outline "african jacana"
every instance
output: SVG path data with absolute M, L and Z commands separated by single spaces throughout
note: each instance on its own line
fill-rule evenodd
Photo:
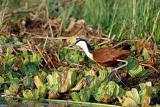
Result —
M 101 65 L 105 66 L 107 65 L 111 65 L 116 62 L 116 61 L 125 63 L 125 64 L 114 69 L 113 69 L 112 73 L 111 73 L 112 75 L 113 71 L 116 71 L 121 68 L 127 65 L 128 63 L 128 62 L 124 60 L 119 60 L 122 58 L 129 56 L 131 53 L 132 52 L 128 50 L 124 50 L 120 48 L 101 48 L 94 50 L 91 48 L 91 46 L 86 42 L 87 41 L 81 38 L 73 38 L 70 40 L 71 44 L 69 45 L 70 47 L 75 45 L 80 46 L 87 56 L 92 60 L 96 62 Z

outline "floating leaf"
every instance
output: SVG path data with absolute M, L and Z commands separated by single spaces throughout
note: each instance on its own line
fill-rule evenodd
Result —
M 44 71 L 40 71 L 38 74 L 38 76 L 44 84 L 45 81 L 46 82 L 47 73 Z
M 40 61 L 41 63 L 42 58 L 40 54 L 35 53 L 31 55 L 30 56 L 30 62 L 32 62 L 38 65 L 39 65 Z
M 105 70 L 99 70 L 99 74 L 98 79 L 99 80 L 102 82 L 102 81 L 107 80 L 105 79 L 109 76 L 107 75 L 112 72 L 112 68 L 111 70 L 108 66 L 107 71 Z
M 136 77 L 141 76 L 141 74 L 140 76 L 141 72 L 145 71 L 144 70 L 142 66 L 140 64 L 137 68 L 131 69 L 128 71 L 129 75 L 133 77 Z
M 143 66 L 138 63 L 138 61 L 137 61 L 131 57 L 128 57 L 127 59 L 128 63 L 127 67 L 128 73 L 131 77 L 140 77 L 145 75 L 148 71 L 149 70 L 145 70 Z
M 86 55 L 82 52 L 73 50 L 64 50 L 60 52 L 60 57 L 61 59 L 66 61 L 71 64 L 74 63 L 78 63 L 84 60 L 85 56 Z
M 47 93 L 47 86 L 44 84 L 38 88 L 37 91 L 39 92 L 39 96 L 41 96 L 38 98 L 44 98 Z
M 72 68 L 67 71 L 67 75 L 65 81 L 61 84 L 60 91 L 62 93 L 63 93 L 69 90 L 75 83 L 77 75 L 77 70 L 74 68 Z
M 5 95 L 9 96 L 12 95 L 10 96 L 16 95 L 17 95 L 17 93 L 19 88 L 19 84 L 14 84 L 16 83 L 12 84 L 11 84 L 9 88 L 10 89 L 8 89 L 4 91 Z
M 140 104 L 140 97 L 137 89 L 136 88 L 132 88 L 131 91 L 126 91 L 126 96 L 132 99 L 138 104 Z
M 23 97 L 27 99 L 33 99 L 34 97 L 32 91 L 27 89 L 28 90 L 24 90 L 23 93 Z
M 124 96 L 123 98 L 123 102 L 119 102 L 123 104 L 121 105 L 124 107 L 137 107 L 139 105 L 132 99 Z
M 73 92 L 72 91 L 71 96 L 74 101 L 81 101 L 80 98 L 79 94 L 77 92 Z
M 140 93 L 141 99 L 141 103 L 145 102 L 143 101 L 145 100 L 149 100 L 150 95 L 151 97 L 154 93 L 155 95 L 157 90 L 155 89 L 157 88 L 152 87 L 152 83 L 150 82 L 145 82 L 147 83 L 143 83 L 139 84 L 140 88 L 141 89 L 139 93 Z M 150 102 L 151 101 L 149 101 L 149 102 Z
M 32 90 L 28 90 L 28 89 L 23 91 L 23 97 L 27 99 L 35 99 L 44 98 L 45 97 L 47 92 L 47 88 L 46 85 L 43 85 L 41 86 L 37 89 Z
M 95 90 L 94 98 L 98 101 L 103 101 L 103 96 L 107 95 L 110 96 L 122 96 L 126 93 L 125 92 L 122 88 L 120 88 L 118 84 L 117 84 L 113 81 L 109 81 L 111 82 L 103 82 L 97 90 L 96 92 Z
M 33 77 L 31 76 L 26 76 L 23 81 L 24 86 L 27 87 L 31 87 L 29 88 L 33 87 L 34 83 L 33 81 Z
M 128 61 L 127 69 L 129 70 L 132 69 L 137 68 L 139 64 L 138 61 L 133 58 L 134 57 L 129 56 L 126 60 Z
M 126 106 L 129 107 L 127 106 L 134 107 L 135 107 L 139 105 L 140 103 L 140 97 L 137 89 L 136 88 L 132 88 L 131 91 L 126 91 L 125 97 L 124 95 L 121 100 L 119 97 L 119 100 L 122 105 L 122 106 Z
M 1 75 L 0 77 L 0 84 L 3 84 L 4 83 L 4 79 Z
M 85 102 L 90 100 L 92 90 L 91 90 L 88 88 L 83 88 L 85 89 L 81 89 L 80 92 L 73 92 L 72 91 L 71 96 L 74 101 L 85 101 Z
M 47 82 L 48 80 L 47 85 L 48 89 L 53 91 L 58 92 L 60 87 L 60 77 L 58 73 L 59 72 L 52 72 L 52 74 L 49 74 L 47 77 Z
M 155 88 L 153 86 L 152 88 L 151 82 L 148 82 L 139 84 L 140 86 L 140 90 L 139 92 L 136 88 L 132 88 L 130 91 L 126 91 L 125 97 L 124 95 L 121 100 L 120 98 L 119 100 L 122 104 L 122 106 L 135 106 L 142 105 L 146 105 L 148 106 L 150 102 L 150 98 L 151 100 L 150 96 L 154 94 L 152 93 L 156 94 Z
M 81 79 L 76 85 L 76 86 L 71 89 L 71 91 L 79 91 L 83 86 L 83 79 Z
M 30 62 L 26 64 L 21 67 L 21 69 L 20 69 L 23 75 L 29 75 L 34 76 L 38 71 L 38 66 L 34 63 Z
M 92 90 L 91 90 L 88 88 L 83 88 L 85 89 L 81 89 L 79 93 L 79 94 L 81 101 L 89 101 L 90 99 Z
M 38 77 L 40 76 L 34 76 L 34 82 L 37 88 L 44 86 L 43 85 L 43 84 L 40 78 Z

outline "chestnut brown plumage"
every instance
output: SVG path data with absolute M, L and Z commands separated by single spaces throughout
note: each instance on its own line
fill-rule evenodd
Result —
M 118 59 L 124 58 L 130 55 L 131 53 L 131 51 L 127 50 L 123 50 L 120 48 L 99 48 L 101 49 L 96 49 L 93 53 L 93 59 L 98 63 L 105 66 L 109 66 L 113 65 L 116 61 Z

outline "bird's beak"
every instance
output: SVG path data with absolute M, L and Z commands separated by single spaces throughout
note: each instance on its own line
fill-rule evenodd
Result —
M 75 45 L 75 43 L 72 43 L 67 46 L 70 47 L 71 47 Z

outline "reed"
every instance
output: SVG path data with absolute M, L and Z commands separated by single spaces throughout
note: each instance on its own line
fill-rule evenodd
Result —
M 129 39 L 140 38 L 146 38 L 149 40 L 153 40 L 157 42 L 160 42 L 160 0 L 46 0 L 48 7 L 49 11 L 49 15 L 52 17 L 61 17 L 62 21 L 62 24 L 63 28 L 66 28 L 69 22 L 69 18 L 73 16 L 77 18 L 78 19 L 82 19 L 86 20 L 87 24 L 88 24 L 95 28 L 99 28 L 105 33 L 106 33 L 108 38 L 113 38 L 117 40 Z M 4 4 L 8 3 L 7 4 L 7 11 L 11 10 L 12 12 L 14 9 L 19 10 L 25 10 L 24 6 L 24 2 L 19 2 L 22 1 L 20 0 L 3 0 L 5 1 L 0 1 L 0 14 L 2 15 L 5 9 Z M 36 8 L 37 4 L 37 0 L 33 0 L 25 1 L 27 0 L 21 0 L 23 1 L 24 1 L 28 4 L 27 9 L 33 7 L 33 9 Z M 43 10 L 41 10 L 41 15 L 45 15 Z M 2 22 L 0 22 L 1 26 Z M 2 20 L 3 22 L 2 18 L 0 20 Z
M 85 19 L 87 23 L 96 28 L 99 27 L 107 34 L 110 36 L 107 36 L 111 39 L 113 35 L 116 35 L 114 39 L 121 40 L 126 38 L 130 39 L 148 37 L 146 38 L 151 38 L 156 41 L 160 41 L 160 29 L 159 31 L 160 25 L 160 17 L 159 13 L 160 9 L 160 1 L 158 0 L 118 0 L 120 1 L 114 0 L 86 0 L 80 5 L 76 5 L 76 3 L 72 1 L 71 5 L 64 9 L 65 13 L 62 12 L 63 20 L 66 20 L 63 22 L 66 22 L 70 16 L 72 16 Z M 74 14 L 77 13 L 79 14 Z

